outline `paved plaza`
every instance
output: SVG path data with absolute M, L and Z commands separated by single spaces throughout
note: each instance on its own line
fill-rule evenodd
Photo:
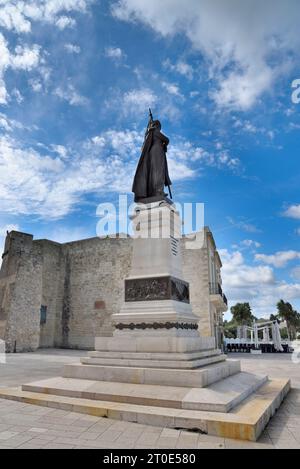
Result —
M 272 378 L 291 378 L 292 390 L 277 413 L 271 420 L 259 441 L 255 443 L 205 435 L 197 433 L 150 426 L 96 417 L 0 399 L 0 449 L 17 448 L 122 448 L 126 449 L 141 448 L 191 448 L 210 448 L 215 449 L 238 448 L 256 448 L 267 449 L 300 448 L 300 365 L 292 362 L 291 355 L 279 354 L 265 354 L 257 357 L 245 354 L 231 354 L 230 358 L 240 358 L 243 371 L 268 374 Z M 47 349 L 32 353 L 7 355 L 7 364 L 0 364 L 0 387 L 10 387 L 50 377 L 60 376 L 63 365 L 67 363 L 76 363 L 86 352 L 75 350 L 62 350 Z

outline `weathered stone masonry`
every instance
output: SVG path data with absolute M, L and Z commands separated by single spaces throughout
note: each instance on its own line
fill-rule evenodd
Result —
M 110 319 L 112 314 L 119 311 L 124 295 L 124 279 L 129 271 L 132 252 L 132 239 L 128 238 L 94 238 L 63 244 L 45 240 L 34 240 L 32 235 L 12 231 L 7 235 L 0 275 L 0 338 L 5 339 L 7 351 L 30 351 L 42 347 L 56 347 L 93 349 L 95 337 L 111 335 L 112 331 Z M 192 309 L 199 318 L 200 334 L 208 336 L 214 335 L 214 330 L 209 291 L 209 268 L 207 260 L 207 238 L 206 245 L 201 249 L 183 250 L 184 277 L 190 284 L 190 290 Z

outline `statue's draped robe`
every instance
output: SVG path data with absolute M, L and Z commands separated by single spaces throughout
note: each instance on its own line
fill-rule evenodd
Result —
M 148 133 L 137 168 L 132 189 L 135 195 L 135 201 L 142 199 L 160 195 L 164 192 L 164 186 L 169 186 L 172 184 L 169 176 L 166 154 L 167 146 L 169 144 L 169 140 L 166 136 L 162 134 L 158 128 L 155 128 Z

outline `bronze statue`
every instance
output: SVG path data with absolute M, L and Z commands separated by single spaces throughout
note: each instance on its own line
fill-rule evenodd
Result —
M 163 192 L 166 185 L 169 189 L 170 198 L 172 198 L 170 187 L 172 183 L 171 182 L 168 171 L 168 167 L 166 155 L 169 139 L 161 133 L 161 124 L 159 120 L 153 120 L 151 110 L 149 110 L 149 119 L 141 154 L 136 171 L 133 184 L 132 191 L 135 195 L 134 202 L 148 203 L 165 199 L 167 195 Z

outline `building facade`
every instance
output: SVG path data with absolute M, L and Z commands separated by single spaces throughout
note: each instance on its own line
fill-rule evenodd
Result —
M 7 234 L 0 273 L 0 338 L 5 341 L 8 352 L 20 352 L 33 351 L 40 347 L 54 347 L 88 349 L 93 349 L 95 337 L 112 335 L 111 315 L 118 312 L 121 306 L 124 294 L 124 279 L 128 274 L 131 262 L 133 240 L 129 238 L 94 238 L 62 244 L 47 240 L 34 240 L 32 235 L 13 231 Z M 206 227 L 201 235 L 203 240 L 198 247 L 189 248 L 189 239 L 182 237 L 183 269 L 184 277 L 190 284 L 190 299 L 193 311 L 199 318 L 199 331 L 202 336 L 215 336 L 218 348 L 222 346 L 222 316 L 227 307 L 227 301 L 221 286 L 221 263 L 211 231 Z

